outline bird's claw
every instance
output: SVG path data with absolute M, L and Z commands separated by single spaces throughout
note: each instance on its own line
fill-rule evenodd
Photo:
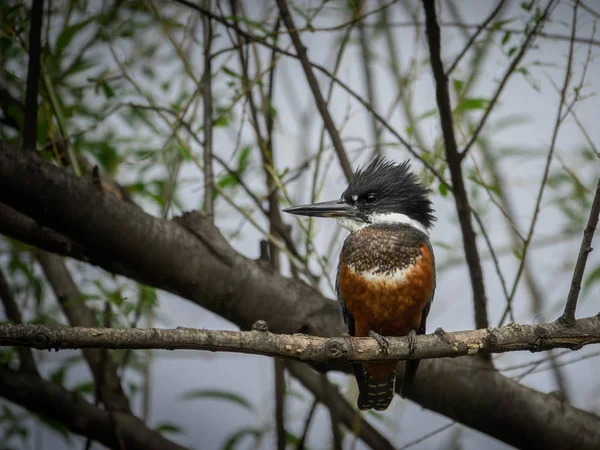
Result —
M 387 354 L 389 349 L 389 342 L 386 337 L 383 336 L 371 330 L 370 330 L 368 334 L 368 336 L 376 340 L 381 349 L 381 350 L 383 354 Z
M 411 329 L 408 334 L 407 339 L 408 337 L 408 343 L 409 355 L 415 354 L 414 353 L 416 349 L 416 340 L 417 334 L 415 330 Z

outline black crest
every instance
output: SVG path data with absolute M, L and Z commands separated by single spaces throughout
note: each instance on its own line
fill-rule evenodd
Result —
M 371 214 L 400 213 L 418 221 L 429 229 L 435 219 L 432 203 L 428 198 L 429 190 L 419 182 L 417 177 L 411 170 L 409 160 L 398 164 L 381 157 L 376 157 L 368 166 L 357 169 L 352 180 L 341 197 L 348 203 L 355 204 L 360 210 L 361 218 L 366 221 Z

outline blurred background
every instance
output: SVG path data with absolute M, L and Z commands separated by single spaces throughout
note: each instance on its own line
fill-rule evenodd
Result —
M 275 2 L 207 0 L 192 3 L 220 18 L 210 18 L 180 1 L 45 1 L 42 32 L 42 75 L 37 144 L 46 158 L 84 173 L 95 165 L 148 213 L 167 219 L 206 206 L 205 147 L 212 151 L 214 220 L 235 250 L 251 258 L 259 258 L 262 240 L 284 241 L 270 220 L 269 208 L 339 198 L 347 183 L 299 61 L 239 35 L 237 28 L 295 55 Z M 578 2 L 573 40 L 574 1 L 436 2 L 442 35 L 442 57 L 447 73 L 459 150 L 473 141 L 462 166 L 470 201 L 481 222 L 474 224 L 483 265 L 491 325 L 553 321 L 561 314 L 598 177 L 600 45 L 596 30 L 600 9 L 594 2 Z M 431 188 L 438 219 L 431 234 L 439 273 L 436 296 L 427 328 L 450 331 L 474 328 L 472 297 L 454 201 L 445 184 L 423 165 L 423 160 L 449 181 L 421 7 L 419 1 L 298 1 L 288 4 L 328 106 L 354 169 L 381 154 L 399 162 L 411 158 L 412 167 Z M 136 413 L 175 442 L 196 449 L 275 448 L 273 361 L 266 357 L 185 351 L 113 352 Z M 85 303 L 102 318 L 108 305 L 114 326 L 238 329 L 234 324 L 185 300 L 74 260 L 65 261 Z M 587 347 L 581 350 L 535 354 L 515 352 L 493 357 L 503 374 L 542 392 L 560 391 L 573 406 L 599 413 L 598 349 Z M 364 415 L 397 448 L 431 449 L 503 449 L 509 446 L 397 397 L 387 412 Z M 7 1 L 0 4 L 0 139 L 19 144 L 27 73 L 31 2 Z M 337 257 L 346 233 L 331 222 L 283 216 L 294 250 L 282 243 L 278 262 L 283 273 L 309 280 L 332 299 Z M 30 246 L 0 235 L 0 267 L 27 322 L 68 324 Z M 86 440 L 5 400 L 0 400 L 0 448 L 47 449 L 84 448 Z M 40 371 L 45 377 L 94 399 L 90 373 L 79 351 L 33 352 Z M 306 427 L 314 396 L 286 373 L 285 421 L 289 448 L 296 448 Z M 578 308 L 579 318 L 598 313 L 600 255 L 594 251 L 590 256 Z M 306 437 L 306 449 L 333 448 L 331 426 L 326 407 L 318 403 Z M 354 405 L 356 394 L 355 379 L 338 373 L 327 374 Z M 349 431 L 343 431 L 343 448 L 368 448 Z M 206 132 L 206 80 L 210 79 L 212 131 Z M 6 362 L 16 357 L 14 349 L 2 348 L 0 355 Z M 566 72 L 570 78 L 560 107 Z M 398 137 L 411 144 L 411 153 Z

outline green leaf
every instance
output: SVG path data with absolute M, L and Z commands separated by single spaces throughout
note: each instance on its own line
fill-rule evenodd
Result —
M 55 45 L 55 49 L 56 57 L 60 57 L 62 53 L 74 38 L 76 34 L 89 24 L 95 17 L 91 17 L 85 20 L 66 27 L 62 30 L 57 39 Z
M 489 100 L 484 98 L 465 98 L 458 104 L 455 110 L 456 113 L 463 113 L 467 111 L 482 109 L 486 109 L 489 105 Z
M 498 186 L 494 185 L 488 184 L 473 175 L 472 175 L 468 177 L 468 179 L 479 185 L 483 187 L 488 191 L 490 191 L 496 194 L 496 195 L 500 195 L 500 190 Z
M 457 95 L 461 93 L 464 87 L 464 81 L 457 79 L 453 79 L 453 87 Z
M 442 196 L 442 197 L 446 197 L 448 194 L 448 186 L 444 183 L 440 183 L 438 187 L 439 191 Z
M 71 390 L 80 394 L 90 394 L 94 392 L 95 392 L 95 387 L 94 382 L 90 381 L 86 381 L 77 385 L 71 389 Z
M 252 412 L 254 409 L 250 402 L 241 396 L 228 391 L 207 389 L 205 390 L 196 390 L 188 392 L 182 397 L 185 400 L 209 399 L 227 401 L 242 407 L 247 410 Z
M 49 428 L 54 431 L 61 436 L 62 436 L 66 443 L 71 443 L 71 438 L 68 428 L 60 422 L 51 418 L 40 415 L 35 415 L 38 420 Z
M 241 149 L 240 154 L 238 158 L 237 167 L 238 174 L 241 176 L 245 171 L 246 170 L 248 165 L 247 161 L 251 151 L 253 147 L 250 145 L 246 145 L 248 146 L 245 146 Z
M 599 265 L 590 273 L 586 277 L 583 284 L 583 293 L 587 292 L 592 285 L 600 281 L 600 265 Z
M 255 441 L 258 441 L 262 436 L 264 432 L 262 429 L 250 427 L 246 427 L 248 428 L 243 428 L 231 434 L 225 442 L 222 447 L 223 450 L 233 450 L 236 446 L 244 437 L 249 436 L 254 437 Z
M 153 429 L 157 432 L 163 434 L 170 433 L 175 434 L 179 434 L 183 433 L 183 429 L 177 425 L 169 422 L 164 422 L 159 424 Z

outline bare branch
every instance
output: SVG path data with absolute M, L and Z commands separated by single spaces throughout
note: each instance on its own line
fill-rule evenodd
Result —
M 452 112 L 448 88 L 448 79 L 444 72 L 443 64 L 441 59 L 440 30 L 437 20 L 434 0 L 423 0 L 426 19 L 426 30 L 428 39 L 432 69 L 436 87 L 436 98 L 439 111 L 447 160 L 451 176 L 455 202 L 462 233 L 463 244 L 472 286 L 476 328 L 484 328 L 488 326 L 487 307 L 487 301 L 480 259 L 476 242 L 476 238 L 471 219 L 471 211 L 462 173 L 460 156 L 458 152 L 453 126 Z
M 521 260 L 506 308 L 500 323 L 502 324 L 508 310 L 511 306 L 524 270 L 524 263 L 527 257 L 530 244 L 533 238 L 535 228 L 540 213 L 542 200 L 547 182 L 559 132 L 563 119 L 563 109 L 566 103 L 567 94 L 572 74 L 572 67 L 574 52 L 574 37 L 576 31 L 578 0 L 576 0 L 574 7 L 573 19 L 571 29 L 571 39 L 565 72 L 564 80 L 560 96 L 560 102 L 558 107 L 550 145 L 542 178 L 537 195 L 533 217 L 523 246 Z
M 497 101 L 510 77 L 515 71 L 518 65 L 522 60 L 526 52 L 530 47 L 533 41 L 552 11 L 556 3 L 554 0 L 551 0 L 546 7 L 540 18 L 536 20 L 535 24 L 527 35 L 525 40 L 506 71 L 488 105 L 479 123 L 475 129 L 470 140 L 460 154 L 460 160 L 462 161 L 476 141 L 488 118 L 492 112 Z
M 199 213 L 189 213 L 174 222 L 153 217 L 136 207 L 101 192 L 85 178 L 79 178 L 42 160 L 32 152 L 0 151 L 0 201 L 39 222 L 84 245 L 85 250 L 95 258 L 95 263 L 107 270 L 176 294 L 221 315 L 243 329 L 248 329 L 259 319 L 267 320 L 273 331 L 280 333 L 302 332 L 319 336 L 341 336 L 343 327 L 338 305 L 304 283 L 283 277 L 256 261 L 251 260 L 235 252 L 214 227 Z M 460 358 L 450 362 L 443 359 L 424 360 L 410 398 L 420 405 L 517 447 L 568 448 L 595 449 L 600 439 L 599 418 L 551 397 L 521 385 L 492 370 L 474 370 L 472 365 L 476 358 Z M 22 183 L 22 173 L 34 174 L 26 184 Z M 544 338 L 535 337 L 533 342 L 545 342 Z M 403 376 L 400 364 L 398 374 Z
M 83 297 L 61 257 L 39 250 L 37 257 L 46 277 L 54 292 L 61 308 L 72 326 L 93 327 L 98 325 L 94 312 L 83 301 Z M 115 410 L 131 413 L 128 400 L 122 389 L 116 365 L 101 349 L 83 349 L 83 355 L 92 373 L 98 392 L 98 399 L 110 410 Z
M 31 8 L 31 15 L 29 39 L 29 57 L 27 75 L 27 82 L 25 106 L 25 113 L 22 144 L 23 148 L 27 150 L 36 150 L 37 134 L 38 94 L 39 88 L 41 61 L 41 37 L 44 0 L 33 0 Z
M 479 26 L 474 34 L 470 37 L 462 51 L 461 51 L 445 74 L 448 78 L 450 75 L 467 52 L 480 34 L 489 24 L 496 16 L 500 11 L 506 2 L 506 0 L 500 0 L 498 4 L 494 10 L 490 14 L 486 20 Z
M 365 26 L 365 19 L 358 21 L 359 41 L 361 52 L 361 62 L 363 73 L 364 81 L 366 89 L 368 102 L 374 107 L 376 107 L 376 93 L 374 88 L 373 75 L 372 58 L 370 44 Z M 377 119 L 371 115 L 371 130 L 373 138 L 374 144 L 373 156 L 382 155 L 382 149 L 379 141 L 381 133 Z
M 22 324 L 22 316 L 10 286 L 2 270 L 0 268 L 0 300 L 3 304 L 6 316 L 13 324 Z M 27 372 L 37 374 L 38 372 L 31 350 L 26 348 L 17 348 L 20 362 L 20 369 Z
M 284 361 L 279 358 L 274 358 L 275 398 L 275 413 L 274 411 L 276 425 L 277 445 L 277 450 L 285 450 L 286 444 L 285 413 L 285 366 Z
M 202 79 L 203 87 L 204 141 L 203 159 L 204 167 L 204 208 L 205 212 L 210 219 L 214 218 L 213 172 L 212 165 L 212 153 L 213 149 L 212 140 L 213 133 L 212 110 L 212 62 L 211 51 L 213 35 L 212 28 L 212 18 L 203 15 L 204 37 L 204 74 Z M 211 6 L 211 2 L 209 0 L 208 5 L 209 11 Z
M 100 409 L 94 406 L 77 394 L 66 390 L 57 384 L 44 380 L 35 375 L 9 369 L 4 364 L 0 364 L 0 395 L 8 400 L 20 405 L 32 412 L 49 417 L 60 422 L 73 432 L 89 437 L 111 449 L 168 450 L 184 450 L 184 448 L 168 440 L 155 431 L 149 429 L 138 419 L 128 414 L 119 412 L 111 413 Z
M 299 36 L 287 5 L 287 0 L 276 0 L 281 14 L 281 18 L 288 30 L 289 34 L 302 66 L 309 85 L 314 97 L 316 105 L 321 115 L 328 132 L 342 168 L 347 180 L 351 179 L 354 172 L 348 158 L 341 139 L 334 122 L 328 110 L 327 104 L 324 99 L 308 58 L 306 48 L 303 44 Z
M 326 386 L 322 381 L 321 377 L 305 364 L 289 361 L 287 367 L 291 374 L 303 384 L 305 388 L 312 392 L 316 399 L 320 402 L 328 405 L 331 410 L 335 410 L 337 416 L 347 429 L 352 431 L 357 430 L 359 438 L 373 449 L 389 450 L 393 450 L 394 446 L 354 409 L 348 401 L 338 392 L 337 388 L 329 383 Z
M 0 325 L 0 346 L 23 346 L 40 349 L 98 348 L 125 349 L 186 349 L 231 352 L 283 357 L 311 363 L 356 362 L 416 359 L 467 356 L 515 351 L 540 351 L 556 348 L 578 349 L 586 345 L 600 343 L 600 316 L 594 316 L 579 320 L 571 327 L 556 322 L 539 325 L 510 325 L 503 327 L 446 333 L 442 331 L 431 334 L 417 336 L 415 352 L 409 353 L 407 337 L 389 337 L 389 351 L 383 354 L 375 339 L 342 337 L 325 338 L 300 334 L 277 334 L 262 330 L 235 331 L 204 330 L 180 327 L 176 329 L 126 329 L 48 326 L 44 325 Z
M 584 231 L 581 246 L 575 267 L 572 281 L 564 311 L 559 320 L 568 325 L 575 323 L 575 313 L 582 280 L 587 260 L 589 253 L 593 250 L 591 246 L 594 234 L 598 223 L 600 211 L 600 180 L 599 180 L 590 212 L 587 225 Z

